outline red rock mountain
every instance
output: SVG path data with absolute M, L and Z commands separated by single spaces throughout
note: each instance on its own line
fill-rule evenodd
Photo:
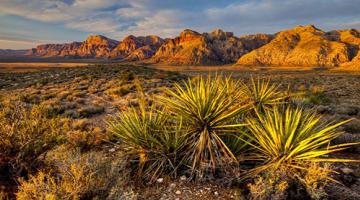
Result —
M 40 45 L 35 48 L 30 50 L 27 54 L 31 56 L 46 57 L 80 58 L 109 58 L 123 60 L 128 60 L 132 61 L 137 60 L 142 60 L 151 57 L 156 51 L 164 42 L 164 40 L 157 36 L 136 37 L 131 35 L 131 36 L 126 37 L 123 41 L 119 42 L 115 40 L 110 39 L 100 35 L 90 35 L 85 41 L 81 42 L 77 42 L 62 44 L 48 44 Z
M 239 37 L 234 36 L 232 32 L 225 32 L 219 29 L 209 33 L 199 33 L 195 31 L 187 29 L 180 33 L 178 37 L 165 40 L 155 35 L 137 37 L 132 35 L 126 37 L 120 42 L 105 37 L 100 35 L 95 35 L 89 36 L 84 42 L 75 42 L 64 44 L 48 44 L 40 45 L 24 54 L 24 51 L 4 50 L 0 50 L 0 57 L 18 57 L 25 56 L 48 57 L 71 58 L 99 58 L 112 59 L 122 61 L 135 61 L 144 60 L 151 63 L 160 63 L 174 65 L 213 65 L 220 64 L 257 65 L 316 66 L 342 66 L 340 67 L 357 66 L 360 70 L 360 34 L 359 30 L 338 30 L 325 32 L 311 25 L 305 26 L 298 26 L 292 29 L 282 31 L 273 35 L 263 34 L 248 35 Z
M 35 48 L 30 50 L 29 55 L 44 57 L 61 57 L 84 58 L 99 58 L 108 57 L 112 49 L 117 46 L 119 42 L 100 35 L 91 35 L 83 42 L 75 42 L 63 44 L 48 44 L 40 45 Z
M 191 30 L 187 29 L 180 33 L 180 36 L 169 40 L 159 48 L 155 55 L 152 57 L 153 62 L 178 65 L 207 65 L 220 64 L 233 63 L 242 55 L 256 48 L 269 41 L 270 41 L 271 35 L 262 35 L 262 41 L 255 42 L 251 40 L 257 40 L 259 37 L 255 35 L 250 37 L 241 39 L 236 37 L 230 32 L 225 32 L 219 29 L 217 29 L 210 33 L 205 33 L 201 34 Z
M 241 57 L 237 62 L 237 64 L 244 65 L 283 65 L 294 66 L 292 65 L 301 66 L 337 66 L 351 61 L 356 53 L 358 48 L 354 43 L 358 44 L 358 33 L 348 33 L 348 31 L 336 31 L 327 33 L 311 25 L 306 26 L 299 26 L 292 29 L 279 32 L 271 42 Z
M 141 60 L 149 58 L 154 55 L 158 48 L 164 43 L 163 39 L 157 36 L 152 35 L 143 37 L 144 36 L 136 37 L 132 35 L 131 35 L 129 36 L 128 36 L 122 41 L 118 44 L 116 48 L 113 49 L 110 55 L 111 58 L 130 60 L 130 61 Z
M 354 29 L 349 29 L 351 30 L 344 30 L 332 31 L 328 33 L 328 37 L 333 40 L 342 42 L 348 45 L 350 57 L 352 58 L 349 62 L 345 63 L 342 64 L 345 66 L 349 66 L 349 65 L 353 66 L 357 65 L 356 66 L 360 67 L 360 33 L 359 31 Z

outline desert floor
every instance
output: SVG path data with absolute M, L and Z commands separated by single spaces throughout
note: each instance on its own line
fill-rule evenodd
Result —
M 351 122 L 341 127 L 346 133 L 335 142 L 354 141 L 360 142 L 360 72 L 335 71 L 315 68 L 311 69 L 285 67 L 280 69 L 272 68 L 249 68 L 229 66 L 203 67 L 142 66 L 114 64 L 99 64 L 93 65 L 74 63 L 0 63 L 0 102 L 4 107 L 11 101 L 17 100 L 30 105 L 43 105 L 53 114 L 71 118 L 74 124 L 73 129 L 80 133 L 85 131 L 96 134 L 90 137 L 82 135 L 70 136 L 69 141 L 73 141 L 73 146 L 84 151 L 94 151 L 99 152 L 105 156 L 115 156 L 114 150 L 118 150 L 117 146 L 108 141 L 107 130 L 106 119 L 122 110 L 138 105 L 138 85 L 140 84 L 149 101 L 152 101 L 152 97 L 161 93 L 165 87 L 172 87 L 174 82 L 180 82 L 188 77 L 197 75 L 222 74 L 247 82 L 252 78 L 263 78 L 270 79 L 272 83 L 280 84 L 280 88 L 285 91 L 289 90 L 293 95 L 298 97 L 299 104 L 309 109 L 316 110 L 328 120 L 336 121 L 353 118 Z M 222 180 L 218 182 L 188 183 L 181 180 L 171 180 L 165 178 L 164 182 L 147 185 L 133 189 L 144 199 L 199 199 L 242 199 L 242 190 L 235 184 L 230 184 Z M 338 177 L 343 184 L 329 189 L 332 199 L 344 199 L 344 195 L 351 196 L 347 199 L 360 199 L 360 167 L 356 164 L 344 164 L 340 163 L 335 166 L 339 169 L 348 169 Z M 360 146 L 343 152 L 342 156 L 360 159 Z M 6 176 L 1 171 L 0 180 Z M 3 187 L 12 183 L 0 183 Z

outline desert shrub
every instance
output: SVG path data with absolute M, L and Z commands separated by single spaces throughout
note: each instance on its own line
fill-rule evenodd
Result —
M 324 157 L 334 152 L 340 151 L 356 143 L 347 143 L 336 145 L 332 145 L 329 143 L 343 133 L 335 130 L 336 128 L 348 122 L 348 120 L 335 124 L 323 122 L 319 121 L 322 119 L 313 112 L 304 110 L 300 108 L 292 108 L 289 106 L 285 108 L 274 107 L 272 110 L 266 110 L 263 114 L 257 113 L 257 118 L 248 118 L 246 121 L 248 125 L 249 133 L 243 132 L 251 139 L 251 143 L 247 142 L 255 149 L 253 156 L 258 160 L 263 161 L 262 165 L 250 171 L 257 173 L 270 168 L 287 167 L 292 168 L 305 169 L 304 164 L 315 162 L 343 162 L 352 160 L 330 158 Z
M 213 78 L 209 76 L 206 78 L 200 77 L 196 77 L 183 83 L 183 86 L 179 84 L 175 84 L 175 89 L 166 89 L 167 96 L 159 98 L 165 106 L 168 112 L 172 114 L 175 118 L 183 120 L 184 126 L 188 128 L 187 132 L 190 143 L 186 146 L 188 154 L 186 157 L 190 163 L 192 171 L 201 176 L 208 171 L 213 172 L 221 166 L 225 166 L 229 163 L 233 163 L 236 159 L 234 155 L 225 143 L 223 139 L 224 135 L 229 134 L 236 129 L 243 125 L 235 118 L 246 109 L 243 103 L 243 99 L 240 92 L 235 92 L 242 88 L 240 83 L 233 81 L 230 77 L 224 78 L 217 76 Z
M 311 199 L 315 199 L 317 200 L 324 199 L 327 195 L 325 188 L 330 182 L 330 181 L 334 181 L 330 178 L 330 173 L 332 173 L 333 172 L 330 167 L 329 163 L 325 163 L 322 167 L 320 163 L 309 163 L 308 168 L 305 173 L 301 173 L 296 177 L 299 182 L 302 183 Z
M 26 103 L 38 104 L 40 101 L 40 97 L 38 95 L 34 94 L 20 94 L 19 97 L 19 101 Z
M 105 110 L 106 109 L 102 106 L 92 105 L 94 106 L 87 106 L 79 109 L 78 112 L 80 117 L 84 117 L 85 118 L 91 117 L 91 116 L 103 113 Z
M 247 184 L 249 191 L 249 195 L 250 199 L 278 199 L 276 200 L 285 199 L 326 199 L 327 195 L 325 191 L 325 187 L 331 180 L 328 175 L 332 172 L 328 164 L 323 165 L 319 163 L 303 163 L 307 168 L 307 170 L 298 169 L 294 168 L 290 169 L 286 166 L 280 166 L 277 168 L 270 168 L 264 171 L 257 175 L 253 178 L 252 182 Z
M 91 152 L 87 154 L 80 154 L 78 150 L 67 151 L 64 147 L 60 147 L 61 152 L 55 152 L 51 155 L 56 159 L 50 160 L 56 169 L 49 173 L 41 171 L 37 174 L 33 176 L 30 176 L 29 180 L 22 179 L 18 180 L 20 184 L 19 189 L 16 195 L 17 199 L 71 199 L 135 199 L 136 195 L 128 185 L 128 174 L 121 156 L 115 159 L 107 156 L 100 152 Z
M 187 135 L 181 133 L 181 125 L 179 127 L 169 124 L 168 115 L 162 112 L 157 110 L 156 111 L 153 105 L 149 110 L 145 109 L 144 105 L 141 105 L 139 111 L 134 108 L 123 112 L 109 122 L 110 131 L 117 140 L 119 140 L 124 147 L 128 155 L 137 163 L 136 167 L 137 175 L 143 177 L 153 180 L 163 173 L 172 175 L 176 175 L 177 169 L 180 165 L 182 161 Z
M 131 92 L 134 88 L 135 87 L 131 84 L 124 84 L 126 85 L 122 85 L 114 88 L 110 88 L 107 92 L 108 94 L 120 97 L 125 95 Z
M 15 103 L 0 109 L 0 167 L 18 176 L 23 172 L 26 172 L 32 169 L 36 165 L 38 157 L 62 141 L 64 133 L 68 130 L 68 119 L 58 117 L 52 118 L 48 118 L 43 106 L 34 106 L 28 109 L 19 103 Z
M 66 133 L 66 135 L 67 143 L 71 145 L 73 147 L 79 148 L 83 151 L 88 150 L 101 144 L 105 141 L 108 141 L 108 135 L 104 133 L 103 132 L 99 127 L 94 127 L 94 125 L 90 124 L 88 120 L 86 119 L 80 119 L 74 121 L 71 126 L 71 130 Z
M 270 170 L 257 176 L 253 178 L 253 182 L 248 184 L 249 194 L 249 199 L 258 200 L 270 199 L 279 200 L 284 200 L 288 198 L 287 190 L 289 189 L 289 178 L 286 174 L 286 171 L 282 170 L 270 171 Z

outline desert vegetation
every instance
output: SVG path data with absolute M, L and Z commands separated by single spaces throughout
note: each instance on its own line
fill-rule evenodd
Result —
M 356 198 L 356 169 L 357 159 L 341 152 L 357 152 L 358 142 L 353 133 L 357 133 L 358 109 L 346 107 L 337 108 L 336 113 L 343 113 L 342 117 L 332 118 L 325 114 L 331 112 L 333 99 L 320 84 L 302 85 L 300 81 L 293 85 L 285 81 L 283 77 L 265 77 L 259 73 L 252 77 L 247 74 L 184 74 L 169 72 L 138 66 L 113 64 L 32 72 L 1 74 L 0 133 L 0 167 L 2 172 L 0 176 L 0 199 L 192 199 L 196 198 L 221 199 L 321 199 L 330 197 L 339 188 Z

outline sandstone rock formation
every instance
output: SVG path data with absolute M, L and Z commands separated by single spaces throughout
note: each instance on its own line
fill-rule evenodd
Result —
M 241 57 L 237 62 L 237 64 L 244 65 L 286 65 L 293 66 L 291 65 L 302 66 L 337 66 L 343 63 L 348 62 L 352 59 L 351 50 L 348 44 L 342 42 L 335 39 L 331 40 L 328 34 L 318 29 L 312 25 L 306 26 L 299 26 L 293 29 L 279 32 L 271 42 Z
M 328 33 L 328 37 L 333 40 L 342 42 L 348 45 L 349 49 L 349 53 L 352 59 L 348 62 L 343 64 L 345 66 L 356 66 L 360 68 L 360 33 L 359 31 L 354 29 L 349 29 L 351 30 L 344 30 L 332 31 Z
M 265 43 L 265 41 L 251 44 L 246 44 L 251 38 L 241 39 L 236 37 L 230 32 L 225 32 L 219 29 L 217 29 L 210 33 L 205 33 L 201 34 L 191 30 L 187 29 L 180 33 L 180 36 L 169 40 L 161 46 L 152 59 L 155 62 L 178 65 L 202 65 L 225 64 L 234 62 L 242 55 L 258 47 L 261 43 Z M 259 37 L 253 36 L 256 40 Z
M 155 54 L 156 50 L 164 43 L 164 40 L 157 36 L 150 36 L 142 37 L 144 36 L 137 37 L 130 35 L 120 42 L 105 37 L 100 35 L 90 35 L 85 41 L 81 42 L 75 42 L 63 44 L 48 44 L 40 45 L 28 51 L 27 55 L 33 56 L 44 57 L 78 58 L 108 58 L 133 61 L 146 59 L 150 57 Z
M 94 58 L 108 57 L 112 49 L 116 47 L 117 46 L 119 42 L 115 40 L 110 39 L 100 35 L 96 35 L 92 36 L 89 36 L 81 45 L 78 50 L 78 55 L 81 57 L 90 57 L 88 58 L 96 57 Z
M 77 53 L 78 49 L 81 45 L 81 43 L 79 42 L 72 42 L 74 43 L 58 44 L 50 44 L 38 45 L 37 47 L 30 50 L 29 49 L 28 55 L 32 56 L 47 57 L 77 57 L 78 55 Z
M 141 60 L 149 58 L 154 55 L 157 49 L 164 43 L 163 39 L 157 36 L 152 35 L 143 37 L 144 36 L 136 37 L 131 35 L 129 36 L 128 36 L 122 41 L 118 44 L 118 46 L 111 51 L 110 56 L 112 58 L 129 60 L 130 61 Z

